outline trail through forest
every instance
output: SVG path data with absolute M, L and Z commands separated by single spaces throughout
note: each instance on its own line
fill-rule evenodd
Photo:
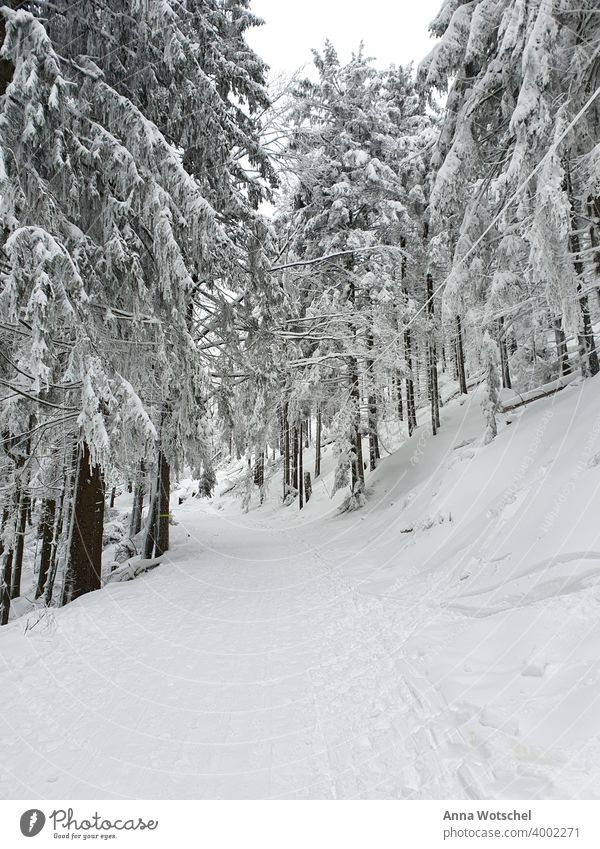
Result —
M 434 441 L 425 428 L 383 463 L 369 479 L 369 508 L 340 516 L 325 491 L 335 463 L 325 451 L 323 485 L 302 513 L 280 507 L 276 481 L 266 503 L 243 514 L 230 492 L 209 500 L 186 497 L 192 485 L 180 487 L 172 550 L 158 568 L 130 582 L 112 583 L 62 609 L 33 610 L 3 629 L 0 676 L 5 708 L 1 718 L 0 792 L 4 797 L 271 798 L 555 798 L 599 795 L 597 705 L 600 677 L 595 660 L 600 642 L 600 542 L 593 506 L 598 484 L 599 434 L 588 425 L 600 412 L 595 379 L 510 414 L 493 444 L 482 446 L 480 397 L 455 400 L 443 410 L 444 427 Z M 551 511 L 562 491 L 561 520 L 553 521 Z M 508 450 L 515 463 L 509 467 L 502 461 Z

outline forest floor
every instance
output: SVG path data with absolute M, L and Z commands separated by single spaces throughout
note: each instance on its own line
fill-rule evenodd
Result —
M 444 407 L 441 432 L 433 439 L 426 424 L 369 476 L 369 502 L 360 512 L 338 514 L 341 493 L 329 499 L 333 458 L 326 452 L 323 478 L 305 510 L 279 504 L 280 480 L 276 473 L 266 502 L 244 514 L 232 493 L 174 506 L 173 548 L 164 564 L 131 582 L 114 583 L 61 609 L 30 610 L 0 632 L 0 798 L 599 798 L 600 794 L 600 396 L 598 377 L 501 417 L 499 437 L 487 447 L 481 443 L 484 426 L 478 392 Z M 228 490 L 235 469 L 218 490 Z

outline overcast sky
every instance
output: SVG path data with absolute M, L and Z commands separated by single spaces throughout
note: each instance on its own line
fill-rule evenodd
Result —
M 352 0 L 301 0 L 297 4 L 286 0 L 253 0 L 251 7 L 253 12 L 265 21 L 265 26 L 248 31 L 248 42 L 270 66 L 273 74 L 284 72 L 288 74 L 311 61 L 311 48 L 321 48 L 327 37 L 333 42 L 342 60 L 347 60 L 360 42 L 364 41 L 366 54 L 375 57 L 378 65 L 418 63 L 429 51 L 434 42 L 429 38 L 428 26 L 442 5 L 442 0 Z

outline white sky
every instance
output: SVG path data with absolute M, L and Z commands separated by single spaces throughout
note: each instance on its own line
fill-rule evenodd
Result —
M 265 20 L 264 26 L 247 31 L 247 39 L 251 46 L 271 67 L 271 74 L 291 73 L 307 63 L 312 63 L 311 48 L 321 49 L 327 37 L 333 42 L 342 61 L 347 61 L 363 39 L 365 45 L 365 55 L 374 57 L 380 66 L 392 63 L 404 65 L 411 61 L 417 64 L 428 53 L 435 41 L 429 38 L 428 26 L 441 7 L 443 0 L 301 0 L 297 3 L 286 0 L 252 0 L 251 11 Z

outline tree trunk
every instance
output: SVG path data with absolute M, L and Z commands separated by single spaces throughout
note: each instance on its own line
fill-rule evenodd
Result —
M 10 589 L 12 568 L 13 552 L 12 547 L 4 555 L 4 559 L 2 567 L 2 574 L 0 577 L 0 626 L 7 624 L 9 620 L 11 599 Z
M 354 456 L 352 464 L 352 493 L 364 490 L 364 464 L 362 450 L 362 437 L 360 427 L 360 395 L 358 369 L 358 364 L 356 358 L 350 357 L 350 395 L 353 408 L 353 416 L 352 435 L 351 439 Z
M 288 413 L 289 409 L 287 401 L 283 409 L 283 425 L 284 429 L 283 440 L 284 468 L 283 483 L 283 497 L 285 499 L 289 492 L 291 478 L 290 437 L 290 431 L 288 417 Z
M 404 341 L 405 359 L 407 367 L 406 388 L 406 404 L 408 431 L 409 437 L 412 435 L 417 425 L 414 376 L 413 371 L 413 363 L 412 340 L 410 328 L 406 327 L 404 333 Z M 402 256 L 401 268 L 402 290 L 404 296 L 408 302 L 408 292 L 406 284 L 406 257 Z M 405 248 L 405 239 L 401 237 L 401 247 Z
M 371 471 L 375 470 L 377 462 L 380 458 L 380 453 L 378 435 L 378 423 L 376 399 L 376 395 L 370 394 L 368 401 L 368 417 L 369 439 L 369 462 Z
M 303 482 L 303 426 L 302 421 L 300 421 L 298 433 L 298 482 L 299 504 L 299 509 L 302 509 L 304 505 Z
M 437 365 L 437 352 L 435 340 L 434 313 L 434 301 L 433 278 L 429 272 L 426 276 L 427 294 L 427 308 L 429 319 L 429 337 L 427 345 L 428 349 L 429 371 L 429 386 L 431 406 L 432 429 L 433 435 L 436 435 L 440 426 L 439 399 L 439 391 Z
M 375 393 L 374 364 L 374 360 L 367 360 L 367 381 L 369 386 L 368 403 L 368 421 L 369 443 L 369 458 L 370 470 L 373 471 L 376 467 L 377 462 L 380 458 L 380 454 L 378 436 L 378 421 L 377 398 Z M 367 351 L 371 351 L 374 345 L 373 334 L 369 331 L 366 339 Z
M 278 406 L 278 420 L 279 424 L 278 435 L 278 449 L 281 457 L 284 458 L 284 418 L 283 405 Z M 274 451 L 274 455 L 273 459 L 275 459 L 275 448 Z
M 150 559 L 153 557 L 157 535 L 157 523 L 158 503 L 159 501 L 157 488 L 154 486 L 154 491 L 151 495 L 146 525 L 146 533 L 144 539 L 143 559 Z
M 157 532 L 156 536 L 154 557 L 161 557 L 169 548 L 170 493 L 170 467 L 162 450 L 160 448 L 158 459 L 157 501 L 158 511 L 156 525 Z
M 62 491 L 53 530 L 53 535 L 50 555 L 50 559 L 48 579 L 46 583 L 44 599 L 46 606 L 51 606 L 52 598 L 58 563 L 58 543 L 62 533 L 64 518 L 65 499 L 67 492 L 67 482 L 68 484 L 67 470 L 64 470 Z
M 103 479 L 101 469 L 97 464 L 92 466 L 88 444 L 84 441 L 81 445 L 76 478 L 73 511 L 71 519 L 72 529 L 69 551 L 68 570 L 63 597 L 63 604 L 74 600 L 87 593 L 101 588 L 102 546 L 105 496 Z
M 364 488 L 364 470 L 362 450 L 362 442 L 360 412 L 360 392 L 358 362 L 354 355 L 348 357 L 348 368 L 349 388 L 353 419 L 351 427 L 351 443 L 353 451 L 351 486 L 352 494 L 360 494 Z M 348 301 L 354 313 L 356 301 L 356 290 L 354 281 L 351 276 L 349 283 L 348 292 Z M 356 344 L 357 329 L 352 319 L 348 325 L 352 340 Z M 352 273 L 354 258 L 352 257 L 348 266 L 350 272 Z
M 291 429 L 290 444 L 290 486 L 295 495 L 298 489 L 298 430 L 296 425 Z
M 12 570 L 10 591 L 11 599 L 18 598 L 21 594 L 21 581 L 24 547 L 25 534 L 29 501 L 28 495 L 25 489 L 19 489 L 18 506 L 17 510 L 14 555 L 12 566 Z
M 138 471 L 136 477 L 133 500 L 129 534 L 131 538 L 135 537 L 141 530 L 142 522 L 143 505 L 145 492 L 145 467 L 144 460 L 140 460 Z
M 255 451 L 254 480 L 254 482 L 258 487 L 262 487 L 264 483 L 264 472 L 265 456 L 264 452 L 257 449 Z
M 308 503 L 312 494 L 312 485 L 310 472 L 306 471 L 304 474 L 304 487 L 305 499 L 306 503 Z
M 581 247 L 578 229 L 579 225 L 579 217 L 576 209 L 570 173 L 569 162 L 565 161 L 565 186 L 569 199 L 571 219 L 571 230 L 569 237 L 570 250 L 573 255 L 573 264 L 578 278 L 577 289 L 582 317 L 583 333 L 578 336 L 581 365 L 581 370 L 584 377 L 597 374 L 600 370 L 600 364 L 596 348 L 591 321 L 588 296 L 584 292 L 583 286 L 585 269 L 581 255 Z
M 588 200 L 588 217 L 590 221 L 589 234 L 590 232 L 590 243 L 593 250 L 593 260 L 595 275 L 600 278 L 600 197 L 590 197 Z M 596 292 L 600 303 L 600 288 L 596 285 Z
M 458 376 L 460 391 L 463 394 L 467 394 L 467 385 L 465 367 L 465 362 L 462 329 L 462 324 L 460 316 L 456 316 L 456 352 Z
M 0 626 L 7 624 L 10 613 L 10 592 L 12 557 L 12 549 L 5 553 L 2 538 L 2 534 L 9 519 L 9 510 L 6 506 L 3 511 L 2 524 L 0 532 L 0 556 L 3 557 L 0 575 Z
M 561 377 L 573 373 L 569 362 L 567 344 L 565 334 L 562 328 L 562 321 L 560 317 L 553 319 L 553 323 L 559 366 L 559 373 Z
M 415 388 L 413 374 L 412 342 L 410 329 L 405 329 L 404 336 L 405 358 L 408 372 L 406 380 L 406 399 L 408 432 L 410 438 L 417 426 L 415 394 Z
M 499 333 L 499 342 L 502 378 L 502 384 L 504 388 L 510 389 L 512 388 L 508 358 L 508 351 L 504 326 L 504 317 L 502 316 L 498 319 Z
M 393 384 L 396 394 L 396 405 L 399 421 L 403 421 L 404 415 L 402 392 L 402 377 L 400 369 L 396 369 L 393 378 Z M 400 338 L 400 325 L 398 317 L 398 311 L 396 303 L 394 303 L 394 324 L 397 338 Z
M 397 406 L 397 410 L 399 421 L 403 421 L 404 419 L 403 401 L 402 392 L 402 379 L 400 374 L 397 370 L 395 377 L 395 386 Z
M 52 546 L 54 535 L 54 529 L 56 510 L 56 503 L 54 499 L 44 499 L 42 503 L 39 532 L 41 541 L 41 548 L 39 569 L 37 585 L 35 595 L 36 599 L 40 598 L 44 591 L 50 568 L 52 552 Z
M 582 293 L 583 289 L 580 282 L 577 287 L 579 297 L 579 301 L 582 315 L 583 333 L 578 336 L 582 373 L 584 377 L 588 375 L 593 376 L 600 371 L 600 363 L 598 358 L 590 315 L 589 302 L 588 296 Z M 576 263 L 576 267 L 579 266 L 583 269 L 582 263 Z M 579 241 L 578 237 L 573 237 L 577 244 Z
M 322 430 L 322 418 L 321 409 L 320 405 L 317 407 L 315 449 L 315 478 L 319 477 L 321 472 L 321 452 Z
M 0 59 L 0 97 L 5 95 L 8 86 L 12 80 L 14 72 L 14 67 L 11 61 L 6 59 Z M 4 44 L 5 34 L 5 21 L 4 17 L 0 16 L 0 46 Z M 3 5 L 7 5 L 14 9 L 16 0 L 4 0 Z

